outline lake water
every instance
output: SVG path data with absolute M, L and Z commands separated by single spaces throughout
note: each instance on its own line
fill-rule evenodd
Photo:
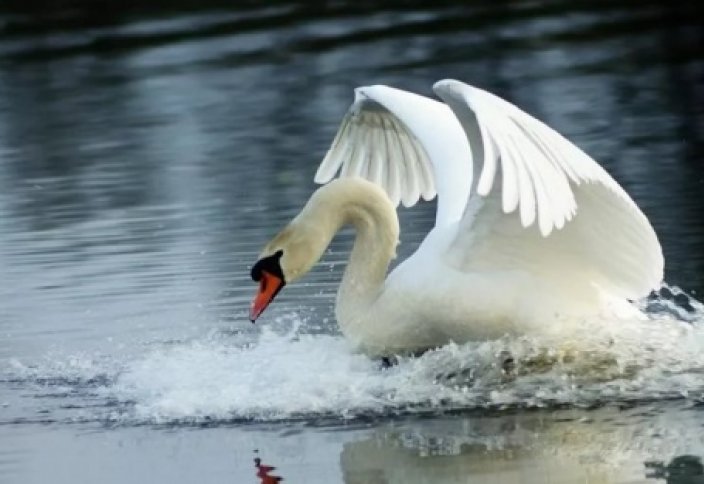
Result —
M 700 302 L 704 287 L 704 41 L 694 2 L 616 1 L 595 5 L 569 1 L 509 3 L 479 1 L 472 7 L 416 2 L 386 8 L 356 2 L 323 4 L 272 2 L 235 7 L 233 2 L 74 2 L 7 1 L 0 6 L 0 329 L 0 482 L 21 483 L 264 483 L 277 481 L 312 483 L 704 482 L 704 309 Z M 384 83 L 429 95 L 434 81 L 450 77 L 465 80 L 503 96 L 549 123 L 600 161 L 641 206 L 660 236 L 666 259 L 666 288 L 642 303 L 652 316 L 650 321 L 623 323 L 607 361 L 570 362 L 542 342 L 526 338 L 445 347 L 387 369 L 350 350 L 336 327 L 331 307 L 353 234 L 343 231 L 310 276 L 286 289 L 255 326 L 246 317 L 255 286 L 248 273 L 262 245 L 300 208 L 314 188 L 312 178 L 358 85 Z M 402 258 L 413 250 L 434 221 L 433 203 L 402 211 Z M 506 379 L 497 366 L 497 356 L 507 348 L 528 363 L 518 378 Z

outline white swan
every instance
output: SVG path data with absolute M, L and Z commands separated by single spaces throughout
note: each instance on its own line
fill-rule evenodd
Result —
M 640 298 L 661 284 L 664 258 L 653 227 L 628 195 L 595 161 L 555 131 L 513 105 L 485 91 L 451 79 L 436 83 L 433 90 L 445 103 L 382 85 L 355 89 L 355 99 L 314 179 L 327 184 L 317 190 L 297 217 L 265 247 L 251 272 L 261 286 L 251 306 L 250 320 L 255 320 L 283 286 L 303 276 L 316 263 L 341 225 L 353 224 L 358 233 L 337 297 L 336 316 L 342 332 L 358 349 L 374 356 L 416 351 L 448 343 L 497 338 L 507 333 L 529 334 L 570 331 L 571 324 L 582 324 L 587 317 L 613 318 L 615 310 L 634 309 L 627 300 Z M 421 198 L 430 200 L 438 193 L 436 224 L 416 252 L 385 277 L 397 243 L 399 232 L 396 205 L 412 206 Z M 340 178 L 330 182 L 340 169 Z

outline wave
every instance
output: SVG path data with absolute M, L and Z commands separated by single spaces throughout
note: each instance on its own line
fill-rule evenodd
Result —
M 50 405 L 60 420 L 95 420 L 120 424 L 198 424 L 220 422 L 303 420 L 311 421 L 365 419 L 407 414 L 430 414 L 487 409 L 495 410 L 571 406 L 588 408 L 614 402 L 637 402 L 676 399 L 704 401 L 704 307 L 678 289 L 668 287 L 642 304 L 648 309 L 649 319 L 621 321 L 597 332 L 587 320 L 572 342 L 528 337 L 505 337 L 497 341 L 447 345 L 416 357 L 399 357 L 394 365 L 386 368 L 381 362 L 353 352 L 341 335 L 310 334 L 311 323 L 289 314 L 253 335 L 229 331 L 192 340 L 151 345 L 143 354 L 83 355 L 50 355 L 34 364 L 12 359 L 0 384 L 24 389 L 33 388 L 33 397 L 53 397 L 62 403 Z

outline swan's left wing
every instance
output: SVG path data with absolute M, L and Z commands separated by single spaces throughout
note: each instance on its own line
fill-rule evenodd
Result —
M 661 248 L 651 224 L 629 196 L 607 172 L 585 153 L 548 126 L 495 95 L 458 81 L 446 80 L 436 83 L 433 90 L 450 106 L 465 130 L 479 171 L 461 221 L 452 252 L 455 266 L 463 270 L 521 270 L 565 282 L 577 278 L 588 284 L 595 284 L 620 297 L 637 298 L 660 285 L 663 273 L 663 258 Z
M 316 183 L 328 183 L 339 171 L 341 176 L 360 176 L 382 186 L 394 205 L 412 206 L 421 198 L 429 200 L 438 195 L 436 226 L 447 225 L 460 219 L 464 210 L 472 181 L 471 153 L 467 138 L 459 122 L 447 105 L 420 95 L 382 85 L 356 88 L 354 102 L 344 117 L 332 144 L 315 175 Z

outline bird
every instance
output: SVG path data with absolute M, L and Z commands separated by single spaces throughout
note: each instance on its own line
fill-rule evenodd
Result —
M 511 335 L 568 335 L 580 326 L 617 324 L 620 318 L 644 316 L 633 303 L 661 286 L 665 258 L 652 224 L 622 187 L 597 162 L 555 130 L 509 102 L 485 90 L 457 80 L 445 79 L 432 85 L 438 100 L 385 85 L 359 87 L 313 180 L 319 185 L 298 215 L 266 244 L 251 269 L 251 278 L 260 285 L 249 309 L 253 324 L 282 288 L 304 276 L 320 258 L 333 237 L 343 226 L 352 225 L 357 234 L 336 296 L 335 314 L 340 330 L 355 351 L 382 358 L 390 355 L 415 354 L 453 342 L 488 341 Z M 397 208 L 437 197 L 435 224 L 415 252 L 388 273 L 400 236 Z

